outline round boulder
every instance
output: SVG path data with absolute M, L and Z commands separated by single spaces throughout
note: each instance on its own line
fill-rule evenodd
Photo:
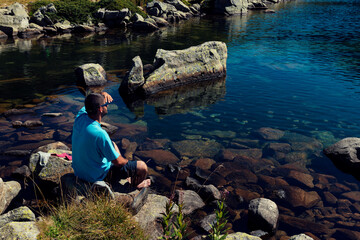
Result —
M 360 138 L 351 137 L 349 138 L 345 138 L 339 141 L 327 148 L 323 151 L 326 156 L 331 159 L 334 164 L 340 169 L 346 172 L 354 172 L 355 174 L 360 167 L 360 161 L 359 157 L 360 151 Z
M 78 82 L 80 85 L 91 86 L 98 86 L 106 84 L 107 80 L 106 77 L 106 73 L 104 69 L 100 64 L 90 63 L 89 64 L 85 64 L 80 66 L 75 69 L 75 73 L 77 77 Z
M 277 205 L 272 201 L 268 199 L 264 198 L 258 198 L 250 201 L 249 208 L 249 216 L 248 221 L 249 229 L 256 230 L 260 229 L 270 233 L 275 232 L 278 222 L 279 213 Z

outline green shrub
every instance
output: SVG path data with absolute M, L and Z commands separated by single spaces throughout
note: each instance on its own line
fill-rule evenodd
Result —
M 34 2 L 30 2 L 28 5 L 28 7 L 29 15 L 32 16 L 34 12 L 38 10 L 40 7 L 45 6 L 51 3 L 53 1 L 49 0 L 41 0 Z
M 147 15 L 136 6 L 141 6 L 142 4 L 146 4 L 147 0 L 100 0 L 97 4 L 98 8 L 105 8 L 109 10 L 120 10 L 124 8 L 128 8 L 131 12 L 136 13 L 138 13 L 144 17 Z

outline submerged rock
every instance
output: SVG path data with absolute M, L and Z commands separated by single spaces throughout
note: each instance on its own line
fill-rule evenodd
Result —
M 206 157 L 213 158 L 219 151 L 222 147 L 223 146 L 215 141 L 192 140 L 182 140 L 184 141 L 172 142 L 172 148 L 174 149 L 178 156 L 195 157 Z

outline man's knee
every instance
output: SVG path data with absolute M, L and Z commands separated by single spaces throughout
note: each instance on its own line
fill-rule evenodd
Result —
M 148 170 L 146 163 L 142 161 L 137 161 L 137 171 L 139 174 L 143 173 L 141 174 L 145 174 L 149 171 Z

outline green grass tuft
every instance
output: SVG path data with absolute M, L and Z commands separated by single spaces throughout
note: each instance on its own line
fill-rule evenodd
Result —
M 63 204 L 53 209 L 51 214 L 43 218 L 38 224 L 41 233 L 37 239 L 115 239 L 147 239 L 147 238 L 143 231 L 131 217 L 131 214 L 120 204 L 115 201 L 107 199 L 103 197 L 98 197 L 92 200 L 88 199 L 81 203 L 77 203 L 73 202 L 68 204 Z

